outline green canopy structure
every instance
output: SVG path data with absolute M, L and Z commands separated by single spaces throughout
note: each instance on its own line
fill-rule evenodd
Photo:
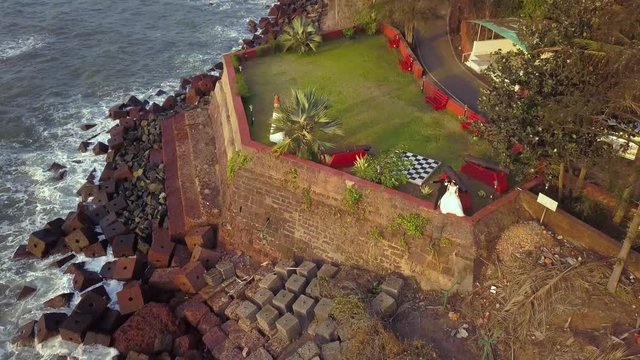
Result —
M 491 30 L 502 37 L 511 41 L 516 46 L 524 51 L 527 51 L 525 44 L 521 41 L 518 35 L 520 20 L 513 18 L 509 18 L 505 19 L 492 19 L 494 20 L 484 19 L 471 20 L 468 22 L 474 23 Z

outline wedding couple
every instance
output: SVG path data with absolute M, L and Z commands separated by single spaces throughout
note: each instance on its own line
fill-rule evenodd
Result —
M 465 216 L 458 193 L 459 189 L 458 185 L 454 179 L 445 178 L 434 182 L 435 183 L 441 183 L 437 196 L 435 206 L 440 208 L 441 213 L 446 214 L 450 213 L 460 217 Z

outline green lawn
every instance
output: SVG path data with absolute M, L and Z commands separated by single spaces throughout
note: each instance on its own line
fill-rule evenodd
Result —
M 332 110 L 334 117 L 342 121 L 343 136 L 331 140 L 338 146 L 345 145 L 371 144 L 375 153 L 404 144 L 410 152 L 439 160 L 456 168 L 462 164 L 462 157 L 467 153 L 485 157 L 489 154 L 488 144 L 481 141 L 473 141 L 469 134 L 461 131 L 457 117 L 445 111 L 435 112 L 429 104 L 425 104 L 417 82 L 409 73 L 401 71 L 397 63 L 399 52 L 386 48 L 386 39 L 381 36 L 362 36 L 352 40 L 337 40 L 322 44 L 317 53 L 303 56 L 291 53 L 273 55 L 252 60 L 243 65 L 243 72 L 251 94 L 244 106 L 253 105 L 255 123 L 251 127 L 252 138 L 260 142 L 272 145 L 268 140 L 274 95 L 278 94 L 283 102 L 288 101 L 292 88 L 315 87 L 332 101 Z

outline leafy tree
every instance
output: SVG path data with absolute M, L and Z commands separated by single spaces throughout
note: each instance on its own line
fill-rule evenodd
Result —
M 382 153 L 378 155 L 369 155 L 357 159 L 353 169 L 355 175 L 365 179 L 388 187 L 393 188 L 406 184 L 408 181 L 407 171 L 412 167 L 412 161 L 403 157 L 402 149 L 394 149 Z
M 400 1 L 390 0 L 373 0 L 369 9 L 370 13 L 375 17 L 387 22 L 401 25 L 406 39 L 412 45 L 415 26 L 420 22 L 426 21 L 429 17 L 434 15 L 436 6 L 440 3 L 432 0 L 404 0 Z
M 298 16 L 288 25 L 284 29 L 279 39 L 283 46 L 284 51 L 291 49 L 302 55 L 311 51 L 315 52 L 322 41 L 322 37 L 318 34 L 315 26 L 305 18 L 301 16 Z
M 328 135 L 341 135 L 340 122 L 331 118 L 329 111 L 330 105 L 329 100 L 321 95 L 314 88 L 304 90 L 292 90 L 292 97 L 291 101 L 282 105 L 272 121 L 275 133 L 284 132 L 284 140 L 273 148 L 276 154 L 289 153 L 304 158 L 319 161 L 323 153 L 333 145 L 329 142 L 320 139 Z

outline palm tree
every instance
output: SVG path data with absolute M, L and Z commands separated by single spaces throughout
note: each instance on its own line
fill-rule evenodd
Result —
M 304 17 L 297 16 L 290 24 L 286 26 L 279 38 L 284 47 L 284 52 L 291 48 L 291 49 L 301 54 L 316 50 L 318 46 L 322 41 L 322 37 L 318 35 L 315 26 Z
M 328 135 L 342 135 L 339 121 L 332 119 L 329 115 L 330 102 L 313 88 L 304 90 L 292 90 L 292 100 L 279 108 L 272 122 L 273 127 L 272 132 L 277 133 L 282 132 L 285 139 L 274 147 L 274 152 L 278 154 L 289 153 L 304 158 L 319 161 L 323 153 L 329 148 L 333 146 L 330 142 L 320 140 L 321 137 Z

